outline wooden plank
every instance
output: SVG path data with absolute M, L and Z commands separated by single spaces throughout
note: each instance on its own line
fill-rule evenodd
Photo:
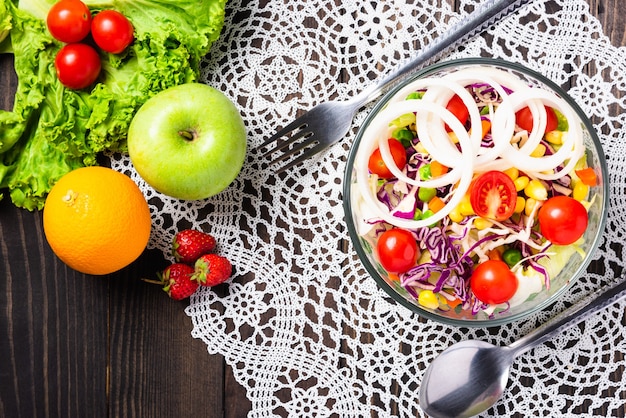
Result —
M 148 251 L 127 269 L 106 277 L 90 277 L 72 271 L 56 258 L 45 241 L 41 224 L 41 213 L 16 209 L 7 197 L 0 203 L 0 248 L 2 255 L 0 274 L 6 278 L 6 293 L 0 293 L 0 352 L 5 360 L 0 366 L 0 416 L 137 416 L 165 416 L 223 417 L 227 412 L 224 407 L 224 378 L 237 390 L 230 368 L 225 369 L 223 357 L 208 355 L 204 343 L 191 337 L 191 320 L 183 313 L 187 302 L 172 302 L 160 288 L 141 281 L 140 277 L 152 277 L 166 263 L 160 253 Z M 17 81 L 13 69 L 13 61 L 11 55 L 1 55 L 0 60 L 0 90 L 3 109 L 11 109 Z M 231 416 L 240 416 L 241 407 L 249 409 L 249 402 L 230 402 Z
M 188 416 L 213 418 L 223 416 L 223 397 L 224 363 L 222 357 L 208 355 L 204 342 L 191 338 L 191 319 L 183 312 L 189 301 L 173 302 L 158 286 L 142 282 L 141 277 L 154 278 L 157 270 L 164 268 L 167 264 L 159 251 L 152 250 L 145 253 L 138 261 L 109 279 L 110 297 L 110 330 L 109 368 L 110 382 L 109 394 L 111 416 L 150 417 Z
M 4 291 L 0 293 L 0 385 L 0 416 L 83 416 L 94 417 L 115 416 L 148 417 L 190 416 L 199 417 L 242 417 L 251 409 L 244 390 L 234 381 L 231 368 L 224 365 L 223 357 L 209 355 L 203 342 L 190 337 L 191 321 L 184 313 L 186 302 L 171 302 L 161 290 L 140 280 L 165 265 L 161 254 L 148 250 L 138 261 L 122 272 L 103 278 L 88 277 L 72 271 L 57 260 L 44 240 L 40 214 L 14 208 L 6 196 L 0 203 L 0 277 L 4 277 Z M 622 0 L 589 0 L 592 13 L 602 22 L 605 33 L 615 45 L 626 45 L 626 16 L 621 12 Z M 0 55 L 0 108 L 10 109 L 16 84 L 11 55 Z
M 0 202 L 0 250 L 2 257 L 0 272 L 4 284 L 0 297 L 0 354 L 4 360 L 0 364 L 0 415 L 7 417 L 28 416 L 104 416 L 106 412 L 106 379 L 104 371 L 106 367 L 108 290 L 105 283 L 88 278 L 69 269 L 54 257 L 43 236 L 40 213 L 31 213 L 15 208 L 7 198 Z

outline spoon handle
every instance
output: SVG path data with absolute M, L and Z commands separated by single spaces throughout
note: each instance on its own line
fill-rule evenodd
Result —
M 626 280 L 623 276 L 621 282 L 611 287 L 607 290 L 601 290 L 585 298 L 576 304 L 557 315 L 553 319 L 537 328 L 515 342 L 509 345 L 514 358 L 549 340 L 556 335 L 577 324 L 589 318 L 600 311 L 610 306 L 626 297 Z

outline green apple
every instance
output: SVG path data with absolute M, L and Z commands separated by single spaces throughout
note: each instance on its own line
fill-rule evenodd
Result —
M 131 161 L 140 176 L 157 191 L 177 199 L 194 200 L 203 199 L 217 194 L 229 186 L 241 170 L 245 157 L 247 140 L 245 125 L 235 105 L 223 94 L 213 87 L 199 83 L 188 83 L 166 89 L 158 93 L 143 104 L 137 112 L 130 125 L 128 135 L 128 150 Z

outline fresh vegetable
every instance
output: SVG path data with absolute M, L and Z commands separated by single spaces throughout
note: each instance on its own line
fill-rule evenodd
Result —
M 499 221 L 503 221 L 512 216 L 515 210 L 517 195 L 516 187 L 512 179 L 501 171 L 491 170 L 480 175 L 474 180 L 470 189 L 470 202 L 475 213 L 479 216 Z
M 46 23 L 51 35 L 56 39 L 62 42 L 69 43 L 74 43 L 79 42 L 86 38 L 90 31 L 92 19 L 91 13 L 86 4 L 79 0 L 60 0 L 52 5 L 46 16 Z
M 73 43 L 63 46 L 56 56 L 54 62 L 57 75 L 62 84 L 68 88 L 77 90 L 86 88 L 92 85 L 97 79 L 101 70 L 101 61 L 97 52 L 89 45 L 82 43 Z
M 524 107 L 516 113 L 516 122 L 520 128 L 529 132 L 533 130 L 533 117 L 531 109 L 528 107 Z M 546 117 L 546 124 L 544 132 L 548 132 L 556 130 L 558 126 L 558 121 L 557 116 L 555 112 L 552 108 L 548 106 L 544 106 L 545 113 Z
M 378 175 L 381 178 L 389 178 L 393 177 L 393 173 L 390 172 L 382 158 L 380 149 L 378 147 L 371 155 L 368 163 L 368 167 L 371 172 Z M 396 166 L 402 168 L 406 163 L 407 156 L 406 155 L 406 151 L 403 145 L 397 140 L 392 138 L 388 140 L 389 148 L 393 159 Z
M 504 261 L 508 266 L 512 268 L 517 265 L 521 260 L 522 262 L 522 255 L 521 251 L 517 248 L 507 248 L 502 254 L 502 261 Z
M 470 280 L 470 287 L 475 296 L 481 301 L 488 304 L 498 304 L 506 302 L 513 297 L 518 287 L 518 279 L 505 262 L 497 260 L 487 260 L 476 267 L 472 273 Z
M 388 271 L 394 273 L 403 273 L 410 269 L 416 262 L 420 254 L 415 237 L 407 230 L 397 228 L 393 228 L 384 232 L 379 238 L 377 244 L 377 254 L 382 266 Z
M 594 169 L 590 167 L 585 168 L 574 171 L 584 185 L 592 187 L 598 185 L 598 179 Z
M 122 53 L 132 42 L 134 38 L 134 29 L 132 23 L 122 14 L 115 10 L 104 10 L 95 15 L 91 24 L 91 32 L 94 42 L 103 50 L 115 54 Z
M 464 125 L 468 121 L 469 117 L 469 112 L 466 106 L 463 101 L 458 95 L 454 95 L 450 100 L 446 106 L 446 110 L 450 111 L 457 119 L 460 123 Z M 450 132 L 452 130 L 446 123 L 446 131 Z
M 6 39 L 12 26 L 11 23 L 11 19 L 12 17 L 7 8 L 4 2 L 4 1 L 0 1 L 0 44 Z M 0 53 L 4 49 L 0 46 Z
M 172 254 L 177 262 L 186 263 L 193 263 L 203 255 L 212 252 L 216 246 L 216 240 L 211 234 L 192 229 L 186 229 L 177 233 L 174 238 L 172 244 Z
M 579 244 L 587 226 L 578 223 L 571 227 L 562 220 L 542 221 L 541 211 L 554 205 L 552 199 L 563 198 L 577 202 L 583 210 L 571 218 L 575 220 L 586 219 L 586 208 L 594 203 L 594 187 L 585 185 L 576 172 L 588 169 L 582 127 L 577 114 L 567 102 L 550 91 L 530 85 L 506 71 L 482 66 L 451 72 L 441 77 L 417 79 L 398 91 L 369 122 L 361 137 L 354 163 L 355 170 L 352 203 L 360 217 L 356 229 L 375 251 L 374 256 L 381 266 L 415 302 L 430 309 L 466 311 L 473 315 L 481 312 L 491 316 L 523 302 L 537 292 L 538 281 L 548 288 L 551 280 L 564 266 L 562 254 L 584 254 Z M 407 158 L 405 164 L 396 164 L 388 138 L 404 131 L 402 144 Z M 370 168 L 369 159 L 376 149 L 392 177 L 382 179 Z M 548 228 L 567 229 L 576 239 L 562 246 L 556 244 L 566 242 L 552 236 Z M 528 127 L 522 119 L 525 107 L 533 117 Z M 405 237 L 405 241 L 389 240 L 388 234 Z M 468 115 L 459 115 L 459 110 L 466 110 Z
M 551 198 L 546 201 L 539 210 L 538 217 L 541 233 L 551 242 L 558 245 L 568 245 L 574 243 L 583 236 L 588 224 L 588 216 L 587 211 L 583 205 L 578 201 L 568 196 L 559 195 Z
M 0 188 L 8 188 L 13 204 L 32 210 L 43 207 L 46 195 L 54 183 L 64 174 L 73 169 L 87 165 L 97 165 L 97 155 L 104 151 L 126 151 L 126 137 L 130 123 L 136 111 L 146 100 L 162 90 L 172 86 L 197 81 L 199 74 L 199 64 L 219 35 L 223 24 L 225 0 L 182 0 L 174 2 L 155 0 L 85 0 L 94 15 L 105 9 L 114 9 L 126 16 L 134 24 L 136 40 L 120 55 L 102 54 L 101 82 L 96 83 L 92 89 L 75 91 L 64 88 L 58 79 L 54 67 L 54 58 L 62 45 L 49 34 L 45 21 L 49 10 L 56 0 L 19 0 L 4 0 L 0 0 L 0 33 L 9 28 L 11 36 L 2 43 L 2 51 L 11 50 L 14 55 L 18 84 L 13 111 L 0 111 Z M 2 7 L 6 7 L 9 19 L 2 15 Z
M 206 254 L 197 259 L 194 265 L 194 272 L 192 279 L 201 285 L 211 287 L 225 282 L 232 275 L 232 266 L 229 260 L 225 257 L 215 254 Z

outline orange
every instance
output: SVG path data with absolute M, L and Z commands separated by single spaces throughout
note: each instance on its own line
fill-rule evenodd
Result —
M 80 272 L 93 275 L 103 275 L 117 271 L 130 264 L 140 256 L 149 241 L 151 226 L 151 219 L 148 205 L 141 191 L 131 178 L 110 168 L 95 166 L 76 169 L 61 177 L 51 190 L 46 199 L 43 214 L 43 225 L 46 238 L 55 254 L 70 267 Z

